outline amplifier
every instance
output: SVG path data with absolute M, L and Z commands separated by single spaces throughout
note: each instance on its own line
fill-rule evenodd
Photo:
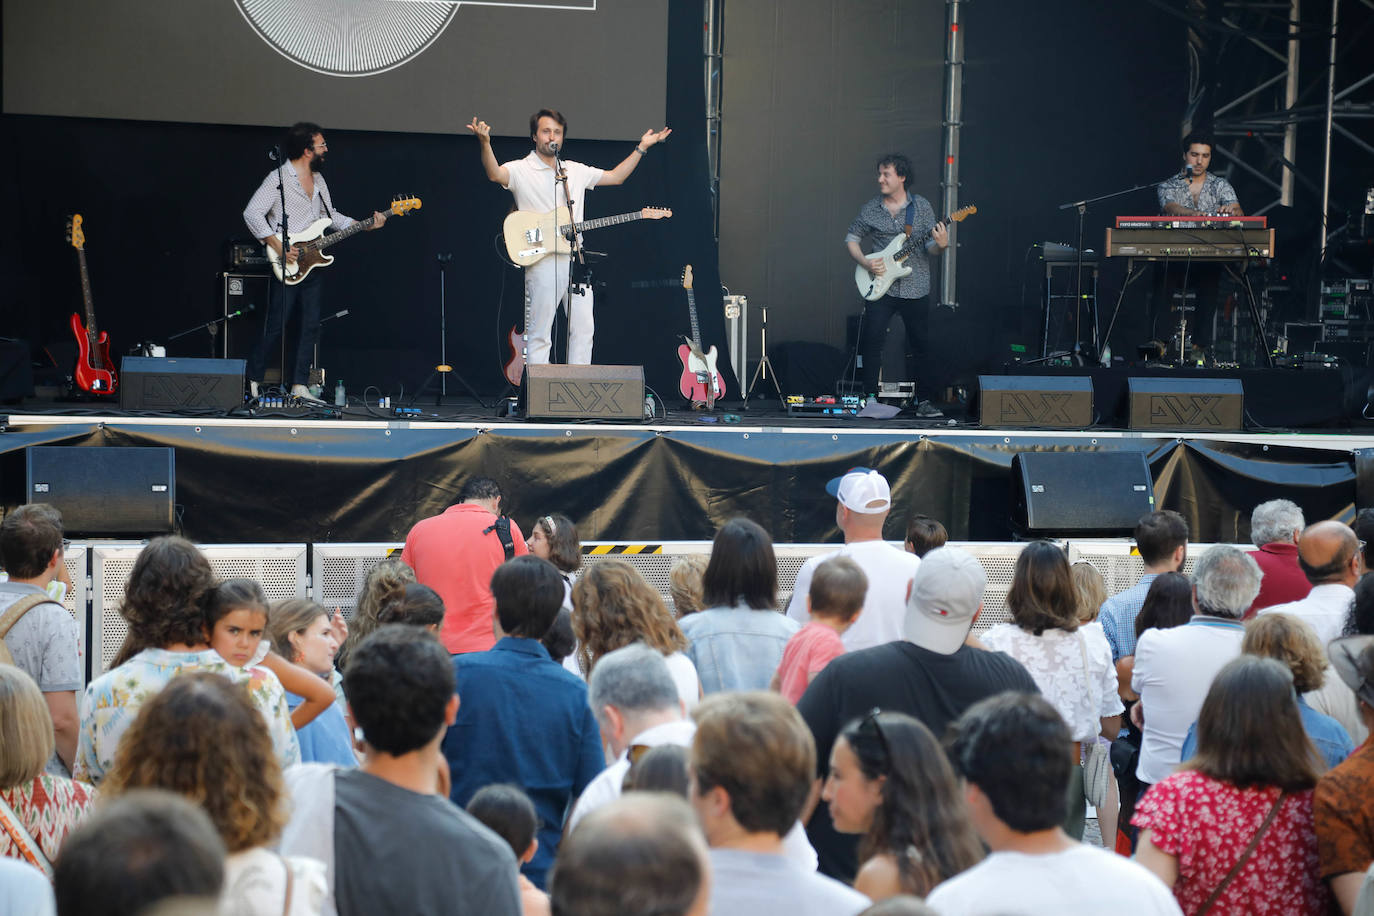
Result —
M 226 272 L 218 275 L 224 316 L 238 315 L 223 322 L 220 328 L 220 352 L 223 357 L 248 359 L 254 344 L 261 335 L 270 295 L 269 275 L 240 272 Z
M 1181 377 L 1128 377 L 1129 428 L 1155 430 L 1207 430 L 1218 431 L 1243 429 L 1243 384 L 1238 378 L 1193 378 Z
M 527 417 L 532 418 L 567 419 L 604 419 L 641 423 L 645 418 L 643 366 L 579 365 L 546 364 L 526 366 L 525 381 L 527 388 Z
M 225 247 L 225 256 L 224 261 L 226 269 L 231 272 L 240 271 L 259 273 L 266 273 L 269 268 L 269 262 L 263 246 L 255 242 L 228 242 Z

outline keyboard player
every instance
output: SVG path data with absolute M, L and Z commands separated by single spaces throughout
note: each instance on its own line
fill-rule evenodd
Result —
M 1191 133 L 1183 142 L 1183 166 L 1179 174 L 1159 184 L 1157 189 L 1161 213 L 1165 215 L 1209 215 L 1218 214 L 1242 216 L 1244 212 L 1230 183 L 1209 170 L 1213 147 L 1211 137 Z

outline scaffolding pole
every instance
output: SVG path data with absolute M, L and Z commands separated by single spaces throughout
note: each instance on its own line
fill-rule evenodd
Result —
M 962 123 L 962 95 L 964 56 L 964 46 L 961 16 L 963 0 L 947 0 L 947 42 L 945 63 L 946 97 L 944 128 L 942 190 L 943 214 L 952 214 L 959 206 L 960 134 Z M 951 222 L 949 226 L 949 246 L 943 251 L 940 289 L 940 305 L 957 310 L 957 226 Z
M 705 0 L 704 57 L 706 116 L 706 130 L 714 238 L 718 243 L 720 232 L 720 192 L 722 69 L 722 36 L 721 32 L 724 0 Z

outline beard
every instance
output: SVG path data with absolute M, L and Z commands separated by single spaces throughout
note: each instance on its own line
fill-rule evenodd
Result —
M 318 172 L 321 170 L 324 160 L 324 154 L 319 154 L 312 158 L 310 162 L 310 168 L 311 172 Z

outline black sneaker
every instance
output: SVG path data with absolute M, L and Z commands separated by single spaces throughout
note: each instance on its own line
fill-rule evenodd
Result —
M 937 418 L 941 418 L 945 416 L 943 412 L 928 400 L 920 401 L 915 410 L 915 415 L 920 418 L 932 419 Z

